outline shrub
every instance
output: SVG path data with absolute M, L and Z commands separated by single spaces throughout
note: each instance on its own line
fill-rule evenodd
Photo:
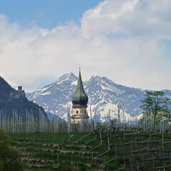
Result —
M 7 135 L 5 134 L 3 130 L 0 130 L 0 171 L 22 171 L 23 169 L 21 164 L 19 160 L 20 156 L 17 150 L 14 149 L 10 147 L 9 143 L 9 139 Z

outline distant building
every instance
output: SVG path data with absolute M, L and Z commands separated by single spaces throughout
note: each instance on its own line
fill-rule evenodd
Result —
M 9 100 L 19 99 L 17 100 L 22 99 L 27 98 L 25 96 L 25 92 L 22 88 L 22 86 L 18 86 L 18 90 L 10 93 Z
M 87 111 L 88 96 L 86 94 L 83 87 L 83 84 L 81 76 L 81 72 L 79 69 L 79 75 L 77 85 L 74 93 L 72 99 L 72 114 L 71 119 L 72 117 L 72 122 L 76 124 L 78 123 L 85 124 L 83 123 L 88 123 L 88 119 L 89 117 Z

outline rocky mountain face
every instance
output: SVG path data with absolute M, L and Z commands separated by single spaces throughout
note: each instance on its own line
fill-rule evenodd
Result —
M 0 79 L 0 115 L 1 119 L 9 117 L 9 118 L 12 117 L 13 114 L 16 113 L 20 116 L 25 118 L 26 113 L 32 113 L 35 118 L 38 118 L 40 113 L 41 113 L 41 115 L 45 116 L 46 119 L 47 117 L 47 115 L 43 108 L 39 106 L 31 101 L 28 100 L 25 96 L 25 94 L 21 87 L 17 90 L 13 89 L 1 76 Z
M 141 105 L 141 100 L 143 99 L 144 91 L 140 89 L 132 88 L 121 85 L 115 83 L 111 80 L 105 77 L 96 76 L 92 76 L 89 80 L 85 81 L 84 84 L 85 91 L 89 98 L 88 112 L 93 114 L 91 115 L 97 119 L 104 120 L 108 116 L 115 118 L 118 116 L 118 107 L 120 110 L 120 115 L 121 119 L 131 120 L 135 116 L 138 114 L 140 105 Z M 71 102 L 72 95 L 76 86 L 77 82 L 77 77 L 73 73 L 69 73 L 61 76 L 57 81 L 38 90 L 34 92 L 27 94 L 28 99 L 32 100 L 36 103 L 42 106 L 48 112 L 53 113 L 57 115 L 62 118 L 67 119 L 67 108 L 72 105 Z

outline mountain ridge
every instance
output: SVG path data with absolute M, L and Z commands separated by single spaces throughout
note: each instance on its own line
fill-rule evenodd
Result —
M 26 113 L 33 113 L 33 115 L 35 118 L 39 118 L 38 113 L 40 113 L 46 117 L 48 117 L 47 116 L 43 108 L 37 104 L 33 103 L 33 102 L 28 100 L 25 95 L 25 92 L 23 91 L 21 86 L 18 87 L 18 91 L 11 87 L 11 86 L 4 78 L 0 77 L 0 111 L 1 117 L 7 118 L 7 117 L 11 118 L 14 112 L 16 113 L 16 111 L 18 115 L 24 118 L 26 117 Z
M 87 80 L 83 81 L 85 91 L 89 98 L 88 109 L 90 114 L 90 105 L 93 117 L 98 116 L 102 120 L 104 120 L 107 114 L 110 112 L 111 117 L 116 118 L 118 113 L 118 105 L 121 109 L 121 115 L 125 115 L 126 119 L 129 120 L 133 119 L 134 116 L 140 115 L 140 110 L 139 108 L 141 104 L 141 100 L 143 99 L 145 90 L 138 88 L 130 87 L 115 83 L 110 79 L 106 77 L 102 76 L 93 75 Z M 48 111 L 57 115 L 62 118 L 66 120 L 67 116 L 66 116 L 68 104 L 71 108 L 71 98 L 76 86 L 78 77 L 72 73 L 67 73 L 62 75 L 54 82 L 41 88 L 38 90 L 27 94 L 28 99 L 32 100 L 40 105 L 44 107 L 45 111 Z M 171 90 L 163 90 L 169 95 L 167 96 L 171 97 Z M 123 116 L 122 120 L 124 120 L 124 116 Z

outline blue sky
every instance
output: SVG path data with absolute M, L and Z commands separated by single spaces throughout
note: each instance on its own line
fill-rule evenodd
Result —
M 96 6 L 100 1 L 101 0 L 2 0 L 0 3 L 0 13 L 4 14 L 8 17 L 10 21 L 19 23 L 20 25 L 28 27 L 35 23 L 40 26 L 42 27 L 51 28 L 55 27 L 56 25 L 65 23 L 69 21 L 74 21 L 78 23 L 79 23 L 82 16 L 85 11 Z
M 171 89 L 171 79 L 170 75 L 171 71 L 171 17 L 170 13 L 171 5 L 171 0 L 1 0 L 0 5 L 0 75 L 4 77 L 7 81 L 14 86 L 21 85 L 28 91 L 35 90 L 56 80 L 61 75 L 69 72 L 78 73 L 78 67 L 82 68 L 83 79 L 87 79 L 94 75 L 106 76 L 115 82 L 123 85 L 145 89 Z

